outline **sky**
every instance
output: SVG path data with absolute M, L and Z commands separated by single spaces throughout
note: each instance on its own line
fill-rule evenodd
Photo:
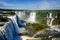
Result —
M 0 8 L 5 9 L 21 9 L 34 10 L 49 10 L 56 9 L 60 9 L 60 0 L 0 0 Z

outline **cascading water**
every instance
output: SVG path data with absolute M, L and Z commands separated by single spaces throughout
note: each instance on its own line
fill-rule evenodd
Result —
M 53 31 L 54 32 L 52 36 L 54 35 L 60 35 L 60 29 L 58 25 L 55 25 L 56 26 L 52 25 L 52 22 L 55 20 L 55 18 L 57 18 L 57 15 L 55 15 L 54 17 L 52 17 L 52 13 L 49 14 L 49 16 L 46 17 L 48 18 L 47 23 L 48 26 L 51 26 L 49 30 Z M 60 40 L 60 36 L 52 37 L 52 40 Z M 56 32 L 54 32 L 55 30 Z M 55 34 L 55 33 L 57 33 Z M 59 32 L 59 33 L 58 33 Z
M 52 16 L 52 13 L 49 13 L 49 16 L 47 16 L 48 20 L 47 19 L 47 24 L 48 26 L 52 26 L 52 23 L 54 19 Z
M 7 23 L 7 25 L 3 28 L 4 30 L 3 29 L 2 33 L 0 32 L 1 35 L 3 32 L 3 35 L 5 35 L 5 37 L 3 36 L 1 37 L 5 40 L 7 40 L 7 39 L 10 40 L 20 40 L 24 39 L 20 37 L 22 36 L 17 35 L 26 31 L 25 28 L 26 27 L 21 28 L 19 27 L 18 22 L 20 22 L 20 26 L 24 26 L 24 23 L 20 21 L 23 20 L 24 18 L 25 13 L 24 15 L 23 12 L 15 12 L 17 15 L 7 17 L 11 19 L 9 23 Z M 4 38 L 6 37 L 6 39 Z M 20 19 L 21 17 L 21 20 Z M 1 28 L 0 27 L 0 29 L 1 29 Z M 2 40 L 2 39 L 1 38 L 1 40 Z
M 52 18 L 52 13 L 48 13 L 50 14 L 49 17 L 50 18 Z
M 36 12 L 31 12 L 29 18 L 28 17 L 27 22 L 32 23 L 36 23 Z
M 9 39 L 7 40 L 21 40 L 23 39 L 19 36 L 17 35 L 21 33 L 21 32 L 16 20 L 16 15 L 13 16 L 8 18 L 10 18 L 11 19 L 9 23 L 8 22 L 4 29 L 5 31 L 4 35 L 8 38 L 5 40 Z
M 17 11 L 15 12 L 17 16 L 18 14 L 18 17 L 22 20 L 26 19 L 25 18 L 25 12 L 23 11 L 24 12 L 20 11 Z

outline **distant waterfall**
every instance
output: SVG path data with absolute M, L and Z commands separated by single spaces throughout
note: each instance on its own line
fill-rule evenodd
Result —
M 22 20 L 26 19 L 25 18 L 25 12 L 23 11 L 24 12 L 20 11 L 17 11 L 15 12 L 17 16 L 18 14 L 18 17 Z
M 49 13 L 49 17 L 47 14 L 47 24 L 48 26 L 52 26 L 52 23 L 54 19 L 52 16 L 52 13 Z
M 36 23 L 36 12 L 31 12 L 29 18 L 28 16 L 27 22 L 32 23 Z

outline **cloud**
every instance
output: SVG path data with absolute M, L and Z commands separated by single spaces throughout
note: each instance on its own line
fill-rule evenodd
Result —
M 7 6 L 14 6 L 14 4 L 11 4 L 4 1 L 0 1 L 0 5 Z
M 42 2 L 37 5 L 37 9 L 42 9 L 40 10 L 45 9 L 49 9 L 50 7 L 50 3 L 49 3 L 45 1 L 43 2 Z
M 34 6 L 36 7 L 34 8 L 41 10 L 53 9 L 60 9 L 60 5 L 59 2 L 53 1 L 42 1 Z
M 36 10 L 42 10 L 55 9 L 60 9 L 60 1 L 50 1 L 44 0 L 46 1 L 41 1 L 34 3 L 30 2 L 32 3 L 28 2 L 30 3 L 20 3 L 16 2 L 16 4 L 11 3 L 13 4 L 10 3 L 12 2 L 9 3 L 4 1 L 0 1 L 0 5 L 4 5 L 3 6 L 3 8 L 8 8 L 13 9 L 23 9 Z M 2 8 L 1 6 L 0 7 Z

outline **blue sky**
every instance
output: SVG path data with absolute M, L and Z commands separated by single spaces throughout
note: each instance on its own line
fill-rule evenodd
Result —
M 7 9 L 21 9 L 34 10 L 42 10 L 55 9 L 60 9 L 60 0 L 0 0 L 0 8 Z

